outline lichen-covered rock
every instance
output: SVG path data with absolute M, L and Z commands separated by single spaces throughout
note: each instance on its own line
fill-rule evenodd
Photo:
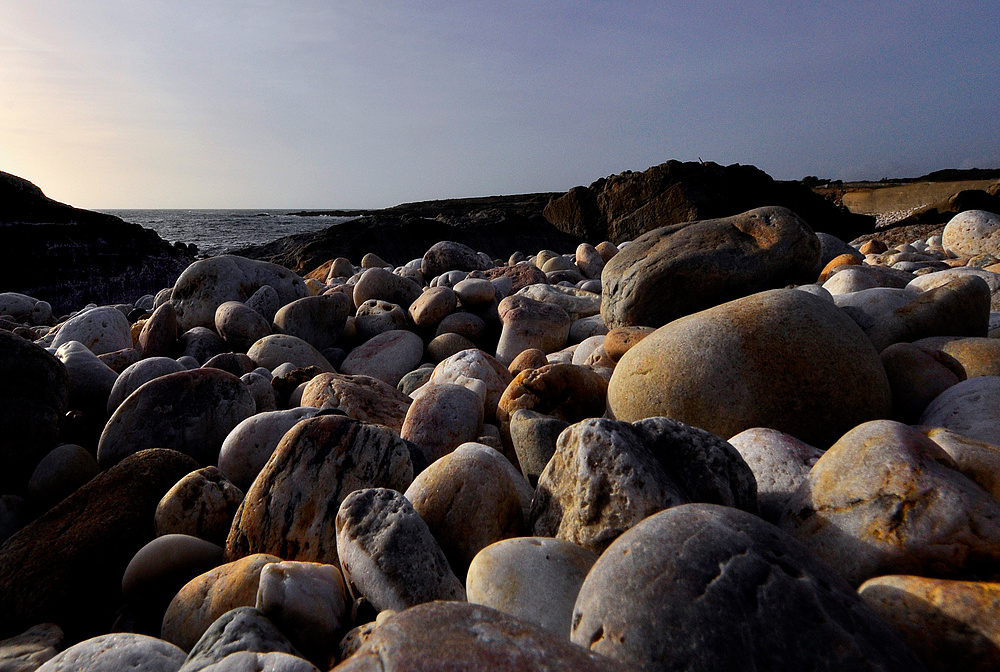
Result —
M 342 501 L 352 492 L 359 489 L 385 487 L 403 492 L 413 479 L 413 469 L 407 444 L 392 431 L 382 426 L 362 423 L 343 416 L 326 415 L 307 419 L 294 426 L 283 438 L 270 459 L 249 490 L 233 525 L 227 543 L 227 557 L 233 559 L 255 553 L 270 553 L 287 560 L 311 561 L 332 564 L 337 563 L 336 513 Z
M 923 666 L 892 629 L 859 599 L 850 586 L 818 559 L 777 528 L 744 511 L 707 504 L 692 504 L 675 507 L 651 516 L 621 536 L 596 562 L 582 585 L 574 610 L 571 640 L 593 652 L 602 653 L 636 670 L 725 670 L 750 669 L 775 672 L 800 669 L 915 671 Z
M 652 230 L 635 239 L 607 264 L 602 273 L 603 297 L 601 313 L 608 328 L 639 325 L 659 327 L 677 318 L 756 292 L 790 284 L 802 284 L 814 281 L 819 270 L 820 244 L 812 230 L 801 218 L 785 208 L 772 207 L 753 210 L 731 217 L 678 224 Z
M 880 574 L 909 573 L 947 578 L 967 578 L 981 572 L 992 573 L 1000 557 L 1000 503 L 956 470 L 958 466 L 941 448 L 911 427 L 885 420 L 864 423 L 848 432 L 819 459 L 788 504 L 779 524 L 855 585 Z
M 860 598 L 895 628 L 907 643 L 921 658 L 929 670 L 939 671 L 954 670 L 985 672 L 1000 667 L 1000 620 L 997 613 L 997 605 L 1000 601 L 1000 584 L 949 580 L 900 575 L 888 575 L 867 580 L 858 590 Z
M 246 387 L 237 377 L 218 369 L 199 369 L 165 375 L 150 381 L 127 398 L 116 410 L 102 432 L 97 455 L 99 464 L 105 468 L 140 450 L 156 447 L 166 447 L 189 455 L 203 465 L 216 464 L 223 439 L 237 424 L 255 412 L 255 404 Z
M 400 610 L 434 600 L 465 600 L 465 592 L 460 581 L 452 571 L 444 554 L 422 518 L 399 491 L 383 488 L 369 488 L 353 492 L 342 503 L 336 519 L 338 552 L 346 580 L 378 610 Z

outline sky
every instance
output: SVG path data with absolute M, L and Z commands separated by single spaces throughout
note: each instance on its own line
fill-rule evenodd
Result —
M 943 168 L 1000 167 L 1000 2 L 838 2 L 511 1 L 249 0 L 4 0 L 0 5 L 0 169 L 33 181 L 52 198 L 86 208 L 369 208 L 430 199 L 564 190 L 625 170 L 642 170 L 671 159 L 753 164 L 780 180 L 813 176 L 850 180 L 913 176 Z

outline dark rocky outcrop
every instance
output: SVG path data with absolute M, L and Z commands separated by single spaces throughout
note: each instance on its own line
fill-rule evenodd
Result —
M 8 258 L 0 270 L 0 286 L 9 291 L 17 291 L 50 303 L 57 315 L 78 308 L 90 302 L 104 304 L 130 301 L 170 285 L 193 259 L 188 250 L 169 244 L 152 231 L 110 215 L 78 209 L 48 198 L 31 182 L 0 171 L 0 248 L 9 251 Z
M 874 217 L 853 214 L 818 195 L 799 182 L 776 181 L 757 167 L 671 160 L 642 172 L 628 171 L 599 180 L 587 187 L 575 187 L 564 195 L 553 197 L 544 210 L 544 217 L 558 228 L 593 243 L 608 240 L 615 242 L 633 239 L 652 229 L 677 223 L 726 217 L 759 207 L 784 206 L 802 217 L 813 229 L 847 240 L 874 229 Z
M 422 256 L 435 243 L 445 240 L 461 243 L 496 258 L 505 259 L 518 250 L 525 252 L 548 248 L 561 252 L 571 252 L 581 241 L 580 237 L 560 231 L 540 215 L 553 193 L 421 202 L 366 213 L 357 219 L 318 232 L 293 235 L 262 245 L 233 250 L 234 254 L 279 264 L 301 273 L 307 272 L 331 259 L 342 256 L 358 264 L 365 254 L 371 252 L 391 263 L 402 264 Z

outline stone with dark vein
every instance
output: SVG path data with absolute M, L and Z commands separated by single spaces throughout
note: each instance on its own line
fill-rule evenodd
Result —
M 393 431 L 381 426 L 362 423 L 343 416 L 324 415 L 303 420 L 284 436 L 272 456 L 250 488 L 233 524 L 227 543 L 227 558 L 234 559 L 254 553 L 270 553 L 287 560 L 313 561 L 335 564 L 337 560 L 336 516 L 342 501 L 356 489 L 382 487 L 404 492 L 414 477 L 408 445 Z

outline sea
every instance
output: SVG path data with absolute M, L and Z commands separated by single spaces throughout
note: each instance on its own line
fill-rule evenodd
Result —
M 113 209 L 100 211 L 153 230 L 170 243 L 179 242 L 197 245 L 199 257 L 215 256 L 240 247 L 265 243 L 293 234 L 319 231 L 355 218 L 344 216 L 306 216 L 291 214 L 302 211 L 273 209 L 234 210 L 214 209 Z

